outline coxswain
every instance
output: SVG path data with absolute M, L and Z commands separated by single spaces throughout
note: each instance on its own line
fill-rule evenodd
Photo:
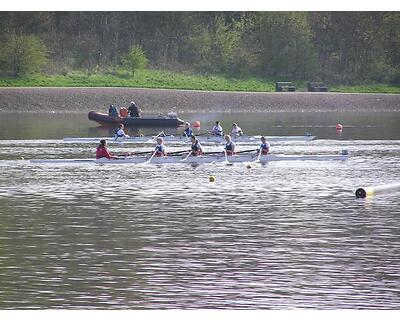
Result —
M 203 154 L 202 146 L 201 145 L 197 139 L 193 134 L 191 137 L 191 156 L 199 156 Z
M 225 149 L 224 147 L 227 156 L 231 156 L 235 154 L 235 143 L 231 140 L 231 136 L 229 135 L 225 135 L 225 142 L 226 140 Z
M 186 129 L 184 130 L 183 135 L 185 137 L 192 137 L 193 135 L 193 131 L 190 127 L 190 123 L 188 122 L 186 122 L 185 125 Z
M 116 157 L 111 154 L 108 150 L 107 147 L 107 141 L 105 140 L 100 140 L 100 144 L 98 146 L 96 150 L 96 159 L 105 158 L 111 159 L 115 159 Z
M 222 138 L 223 134 L 223 130 L 222 126 L 221 126 L 219 121 L 216 121 L 214 127 L 212 129 L 212 134 L 216 136 L 221 136 Z
M 116 140 L 124 138 L 129 137 L 124 131 L 124 125 L 122 124 L 120 124 L 119 127 L 115 133 L 115 140 Z
M 243 136 L 243 132 L 241 128 L 235 123 L 233 123 L 232 128 L 233 126 L 232 132 L 231 132 L 233 137 Z
M 260 148 L 258 150 L 259 153 L 261 150 L 261 155 L 267 155 L 269 153 L 270 145 L 264 136 L 261 137 L 261 141 Z
M 135 102 L 131 101 L 128 110 L 130 117 L 141 117 L 142 111 L 143 110 L 141 110 L 136 106 Z
M 163 138 L 159 137 L 158 137 L 156 141 L 157 141 L 154 152 L 155 152 L 154 156 L 157 157 L 165 156 L 167 155 L 166 150 L 166 148 L 164 144 L 163 143 Z

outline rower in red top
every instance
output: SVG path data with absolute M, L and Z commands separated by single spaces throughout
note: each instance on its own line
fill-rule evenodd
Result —
M 106 140 L 101 140 L 99 145 L 98 146 L 96 150 L 96 159 L 105 158 L 111 159 L 115 159 L 116 157 L 111 154 L 108 150 L 107 148 L 107 144 Z

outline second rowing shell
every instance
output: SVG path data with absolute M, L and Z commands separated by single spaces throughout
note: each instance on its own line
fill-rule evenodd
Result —
M 137 136 L 132 137 L 121 138 L 107 137 L 83 138 L 64 138 L 63 142 L 80 143 L 97 143 L 101 140 L 105 140 L 109 143 L 155 143 L 156 139 L 155 137 Z M 270 142 L 307 142 L 313 140 L 316 136 L 307 135 L 302 136 L 265 136 L 266 140 Z M 210 136 L 196 136 L 200 143 L 225 143 L 224 137 Z M 183 136 L 175 136 L 171 135 L 162 137 L 166 143 L 189 143 L 191 139 Z M 261 136 L 242 136 L 231 139 L 234 141 L 239 143 L 243 143 L 260 142 Z

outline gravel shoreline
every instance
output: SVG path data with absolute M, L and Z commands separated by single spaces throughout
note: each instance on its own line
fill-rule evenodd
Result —
M 214 112 L 324 112 L 366 111 L 377 112 L 400 111 L 400 94 L 324 93 L 293 92 L 287 93 L 224 92 L 214 91 L 201 91 L 166 89 L 107 88 L 16 88 L 2 87 L 0 91 L 0 112 L 4 113 L 25 112 L 31 113 L 52 112 L 61 113 L 97 111 L 107 112 L 108 107 L 111 103 L 119 107 L 128 105 L 133 100 L 147 114 L 167 113 L 173 111 L 178 113 L 183 112 L 195 112 L 199 113 Z

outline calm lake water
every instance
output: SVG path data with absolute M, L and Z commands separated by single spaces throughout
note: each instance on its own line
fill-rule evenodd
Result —
M 272 154 L 332 154 L 347 149 L 352 157 L 347 161 L 317 162 L 309 161 L 277 162 L 264 165 L 254 164 L 250 170 L 243 164 L 228 166 L 221 164 L 192 166 L 180 164 L 160 165 L 98 165 L 94 164 L 44 165 L 29 164 L 28 158 L 84 158 L 93 156 L 96 144 L 70 144 L 62 142 L 63 137 L 107 136 L 113 132 L 88 121 L 85 114 L 0 114 L 0 309 L 196 309 L 200 308 L 243 309 L 400 309 L 400 193 L 380 195 L 370 199 L 356 199 L 354 193 L 357 187 L 400 182 L 400 113 L 291 113 L 245 114 L 181 114 L 183 120 L 202 122 L 201 132 L 208 130 L 215 120 L 220 120 L 226 130 L 236 121 L 247 134 L 284 135 L 301 135 L 308 132 L 318 137 L 312 142 L 272 143 Z M 149 146 L 115 146 L 110 147 L 111 151 L 151 150 Z M 159 127 L 127 131 L 131 134 L 156 134 Z M 343 133 L 337 133 L 334 126 L 339 122 L 344 125 Z M 206 146 L 206 150 L 219 150 L 221 146 Z M 170 151 L 181 150 L 182 146 L 169 146 Z M 166 133 L 178 134 L 177 129 L 165 129 Z M 209 182 L 210 175 L 217 177 L 214 183 Z

